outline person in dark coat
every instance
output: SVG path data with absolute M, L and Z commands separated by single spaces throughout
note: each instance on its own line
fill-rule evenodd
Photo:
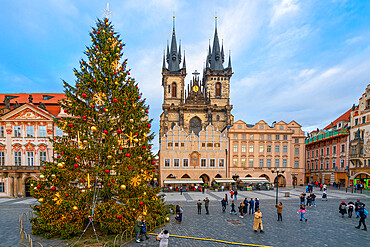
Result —
M 230 214 L 233 214 L 233 212 L 236 216 L 237 213 L 235 209 L 235 200 L 232 200 L 231 209 Z
M 347 203 L 346 205 L 345 201 L 342 201 L 340 205 L 339 206 L 339 213 L 343 214 L 342 215 L 343 218 L 345 213 L 346 215 L 347 213 Z
M 203 201 L 206 203 L 204 204 L 205 206 L 207 216 L 209 213 L 209 208 L 208 210 L 209 206 L 209 200 L 207 196 Z
M 358 214 L 360 218 L 359 223 L 359 224 L 356 228 L 360 229 L 361 225 L 361 223 L 363 224 L 364 228 L 361 230 L 367 231 L 367 226 L 366 228 L 365 220 L 367 217 L 365 213 L 365 209 L 363 205 L 359 205 L 358 208 Z
M 348 212 L 348 217 L 351 218 L 353 213 L 353 211 L 355 207 L 353 202 L 351 201 L 347 203 L 349 204 L 347 206 Z
M 252 197 L 249 202 L 249 214 L 252 214 L 250 213 L 254 214 L 254 203 L 255 203 Z
M 198 214 L 200 215 L 201 214 L 202 204 L 201 200 L 199 199 L 197 203 Z
M 260 207 L 259 200 L 258 198 L 255 198 L 255 210 L 256 212 L 259 208 Z
M 360 217 L 358 213 L 359 207 L 361 205 L 365 206 L 366 205 L 359 200 L 361 199 L 357 199 L 357 201 L 355 203 L 355 212 L 357 216 L 358 219 Z
M 245 198 L 244 203 L 244 207 L 243 211 L 244 215 L 248 214 L 248 203 L 249 203 L 247 199 L 248 198 Z
M 228 194 L 226 192 L 224 200 L 225 198 L 226 202 L 226 205 L 228 205 Z
M 221 201 L 222 207 L 222 212 L 225 213 L 227 202 L 225 198 L 224 197 Z

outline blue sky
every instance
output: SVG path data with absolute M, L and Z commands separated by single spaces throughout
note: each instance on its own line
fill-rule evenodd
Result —
M 255 123 L 262 119 L 269 123 L 282 120 L 288 122 L 294 120 L 301 124 L 305 131 L 324 127 L 356 103 L 370 81 L 370 1 L 320 0 L 281 0 L 203 1 L 138 0 L 130 1 L 109 1 L 113 15 L 111 19 L 126 45 L 124 54 L 128 59 L 128 68 L 132 69 L 132 74 L 138 81 L 144 96 L 150 106 L 150 116 L 153 120 L 153 131 L 158 133 L 163 91 L 161 83 L 162 52 L 171 34 L 173 12 L 176 17 L 176 36 L 182 39 L 182 49 L 186 51 L 187 70 L 189 75 L 196 69 L 201 72 L 206 57 L 209 38 L 213 38 L 215 12 L 218 17 L 219 37 L 224 39 L 225 51 L 231 50 L 234 75 L 231 80 L 231 102 L 234 106 L 233 113 L 236 120 L 240 119 L 248 123 Z M 0 17 L 0 93 L 63 92 L 62 79 L 71 83 L 75 79 L 72 70 L 83 56 L 84 47 L 91 44 L 88 33 L 95 24 L 96 18 L 104 16 L 101 10 L 106 7 L 106 1 L 66 0 L 34 1 L 32 0 L 1 1 Z M 158 148 L 158 140 L 156 136 L 154 149 Z M 188 75 L 186 83 L 191 79 Z

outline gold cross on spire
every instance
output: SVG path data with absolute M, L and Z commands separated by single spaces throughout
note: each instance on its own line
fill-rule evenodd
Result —
M 112 16 L 112 14 L 110 13 L 112 13 L 109 9 L 109 3 L 107 3 L 107 5 L 106 9 L 102 10 L 102 11 L 104 14 L 106 18 L 108 18 Z

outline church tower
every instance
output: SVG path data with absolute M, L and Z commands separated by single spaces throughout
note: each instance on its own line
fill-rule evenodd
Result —
M 183 63 L 180 69 L 182 59 L 181 54 L 181 42 L 178 48 L 177 43 L 175 31 L 175 18 L 173 15 L 173 28 L 171 40 L 171 46 L 170 48 L 167 42 L 167 53 L 163 54 L 162 77 L 162 84 L 164 92 L 164 98 L 162 106 L 163 113 L 161 114 L 160 121 L 160 136 L 167 132 L 172 126 L 174 122 L 179 122 L 179 116 L 176 114 L 169 114 L 170 110 L 175 108 L 183 103 L 184 97 L 184 82 L 186 74 L 186 70 L 185 53 L 184 56 Z

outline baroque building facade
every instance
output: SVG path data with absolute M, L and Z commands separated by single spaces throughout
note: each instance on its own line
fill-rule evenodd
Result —
M 262 120 L 253 125 L 244 122 L 240 120 L 222 131 L 227 134 L 229 141 L 229 148 L 228 161 L 229 167 L 227 177 L 233 177 L 234 174 L 240 178 L 249 177 L 257 178 L 262 176 L 272 183 L 276 183 L 277 178 L 271 169 L 274 168 L 285 169 L 284 173 L 279 176 L 279 186 L 287 186 L 300 185 L 304 184 L 305 168 L 305 155 L 304 144 L 305 134 L 301 129 L 301 125 L 292 120 L 289 124 L 282 121 L 270 126 Z
M 0 94 L 0 101 L 4 102 L 0 106 L 0 197 L 22 197 L 29 196 L 30 184 L 29 179 L 33 178 L 37 179 L 40 174 L 41 164 L 42 161 L 51 161 L 53 158 L 53 150 L 52 145 L 48 140 L 55 135 L 63 135 L 62 131 L 54 126 L 54 118 L 65 116 L 58 104 L 58 101 L 64 98 L 64 94 Z

